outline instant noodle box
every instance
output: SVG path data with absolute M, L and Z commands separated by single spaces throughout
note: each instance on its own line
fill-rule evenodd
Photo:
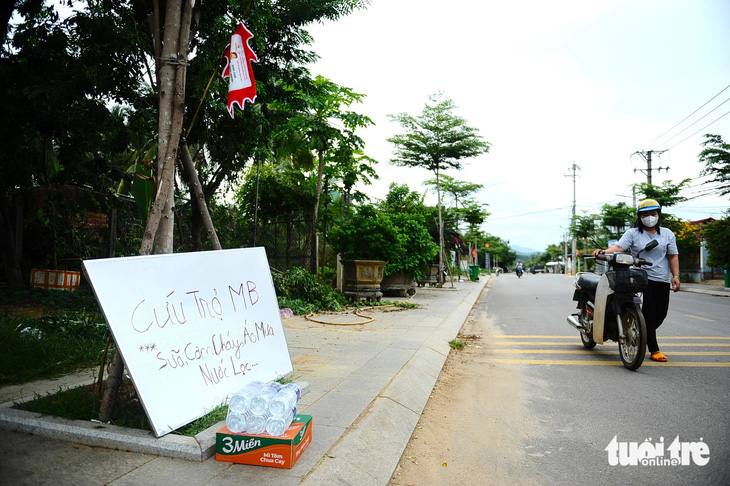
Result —
M 237 434 L 232 432 L 225 426 L 216 433 L 216 461 L 283 468 L 291 468 L 311 442 L 312 438 L 312 416 L 300 414 L 294 417 L 293 421 L 283 436 Z

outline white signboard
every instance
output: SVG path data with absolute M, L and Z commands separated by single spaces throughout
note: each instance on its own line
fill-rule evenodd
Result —
M 253 380 L 270 381 L 293 370 L 266 255 L 263 248 L 242 249 L 90 260 L 84 262 L 84 267 L 129 373 L 136 387 L 154 432 L 159 437 L 200 417 L 225 401 L 228 396 Z

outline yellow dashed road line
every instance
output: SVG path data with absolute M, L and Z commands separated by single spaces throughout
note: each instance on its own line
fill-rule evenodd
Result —
M 525 355 L 577 355 L 602 357 L 609 355 L 616 356 L 617 360 L 593 359 L 554 359 L 508 358 L 498 357 L 491 360 L 497 363 L 535 365 L 592 366 L 622 366 L 616 349 L 617 343 L 610 341 L 604 344 L 605 348 L 600 348 L 592 350 L 582 349 L 563 349 L 567 347 L 573 347 L 580 346 L 580 341 L 577 335 L 564 336 L 560 335 L 502 335 L 495 338 L 491 343 L 495 348 L 493 352 L 500 355 L 518 354 Z M 720 362 L 676 361 L 671 358 L 675 356 L 730 356 L 730 352 L 726 351 L 670 351 L 670 361 L 665 363 L 651 361 L 647 356 L 642 366 L 697 367 L 712 367 L 717 368 L 730 367 L 730 362 Z M 730 347 L 730 343 L 720 341 L 730 341 L 730 337 L 677 336 L 669 337 L 661 336 L 662 348 L 725 348 Z M 549 349 L 533 349 L 538 346 Z M 681 340 L 690 342 L 675 342 Z M 696 342 L 701 340 L 710 342 Z M 667 343 L 668 340 L 675 341 Z
M 494 362 L 510 364 L 547 365 L 576 365 L 599 366 L 624 366 L 620 360 L 614 361 L 599 361 L 577 360 L 549 360 L 527 359 L 495 359 Z M 654 362 L 646 359 L 642 366 L 680 367 L 730 367 L 730 363 L 712 362 L 679 362 L 673 361 L 662 363 Z
M 495 339 L 499 340 L 504 339 L 572 339 L 579 338 L 578 334 L 568 335 L 564 336 L 560 335 L 503 335 L 495 336 Z M 718 336 L 660 336 L 660 340 L 678 340 L 682 339 L 693 340 L 730 340 L 730 336 L 716 337 Z
M 514 349 L 495 349 L 494 352 L 502 354 L 566 354 L 603 355 L 616 354 L 618 350 L 614 349 L 605 351 L 601 350 L 536 350 Z M 699 351 L 695 352 L 685 351 L 674 351 L 670 354 L 673 356 L 677 355 L 686 356 L 730 356 L 730 352 L 725 352 Z
M 580 341 L 576 340 L 575 342 L 568 343 L 560 342 L 538 341 L 530 341 L 526 342 L 516 341 L 495 341 L 495 345 L 505 346 L 503 345 L 518 346 L 571 346 L 580 345 Z M 730 347 L 730 343 L 662 343 L 660 347 L 689 347 L 687 346 L 696 347 Z M 611 341 L 609 341 L 605 344 L 618 344 Z

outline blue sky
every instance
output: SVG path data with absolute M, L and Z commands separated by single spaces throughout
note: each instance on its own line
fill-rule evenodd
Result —
M 492 212 L 483 229 L 518 245 L 540 250 L 561 240 L 570 218 L 573 195 L 572 180 L 565 176 L 574 162 L 581 167 L 576 184 L 577 212 L 599 212 L 602 203 L 631 202 L 630 184 L 647 181 L 644 174 L 633 169 L 646 169 L 646 163 L 635 151 L 666 150 L 652 165 L 670 169 L 653 173 L 653 183 L 693 178 L 690 196 L 702 191 L 698 158 L 703 133 L 717 133 L 730 142 L 730 115 L 720 118 L 730 107 L 730 87 L 677 128 L 659 137 L 730 84 L 730 2 L 723 0 L 576 1 L 572 0 L 507 2 L 466 0 L 373 0 L 370 7 L 333 23 L 315 24 L 308 29 L 315 39 L 314 50 L 322 57 L 311 70 L 368 96 L 355 110 L 371 117 L 377 125 L 362 132 L 368 155 L 380 161 L 377 167 L 382 180 L 362 189 L 373 197 L 384 197 L 390 182 L 407 183 L 414 190 L 425 191 L 420 182 L 433 177 L 426 171 L 390 166 L 392 147 L 385 139 L 401 131 L 386 115 L 403 112 L 418 116 L 430 94 L 441 91 L 457 103 L 457 114 L 467 119 L 492 146 L 490 153 L 472 160 L 463 170 L 446 172 L 456 179 L 481 183 L 486 187 L 475 197 Z M 690 220 L 721 216 L 730 204 L 727 197 L 699 197 L 671 210 L 679 217 Z

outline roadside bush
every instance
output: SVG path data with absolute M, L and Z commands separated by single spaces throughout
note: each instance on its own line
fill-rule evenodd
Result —
M 328 285 L 302 267 L 295 267 L 283 273 L 273 275 L 274 284 L 280 308 L 289 307 L 297 316 L 323 310 L 330 310 L 334 311 L 341 310 L 347 300 Z

